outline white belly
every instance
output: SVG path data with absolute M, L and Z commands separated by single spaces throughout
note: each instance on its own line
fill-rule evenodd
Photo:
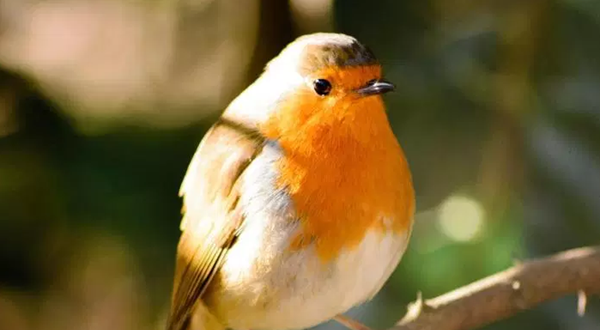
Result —
M 242 233 L 228 254 L 225 263 L 209 288 L 204 300 L 209 310 L 226 326 L 234 329 L 271 330 L 300 329 L 310 327 L 325 321 L 370 298 L 379 291 L 398 263 L 406 247 L 408 235 L 382 234 L 378 232 L 368 232 L 361 244 L 352 250 L 345 251 L 331 262 L 322 263 L 317 256 L 313 245 L 301 251 L 290 251 L 288 247 L 293 236 L 300 229 L 293 213 L 293 206 L 287 195 L 282 191 L 274 193 L 274 176 L 271 166 L 280 153 L 276 146 L 271 146 L 247 169 L 243 196 L 250 196 L 240 200 L 247 214 L 254 215 L 247 218 Z

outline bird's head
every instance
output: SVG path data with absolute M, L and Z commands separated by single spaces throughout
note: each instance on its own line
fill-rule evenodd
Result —
M 385 116 L 385 108 L 380 95 L 394 90 L 394 85 L 382 79 L 381 66 L 371 51 L 354 38 L 343 34 L 325 33 L 318 33 L 300 37 L 289 45 L 267 65 L 264 74 L 233 103 L 229 112 L 251 124 L 260 128 L 267 136 L 275 138 L 282 135 L 298 132 L 318 126 L 329 126 L 347 122 L 349 129 L 359 128 L 372 122 L 369 118 Z

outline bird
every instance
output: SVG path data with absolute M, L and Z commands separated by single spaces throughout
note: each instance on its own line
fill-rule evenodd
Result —
M 259 77 L 228 105 L 220 117 L 204 136 L 190 162 L 180 189 L 183 204 L 170 310 L 166 330 L 288 330 L 308 328 L 333 319 L 352 329 L 369 329 L 343 314 L 350 309 L 373 298 L 392 274 L 407 248 L 414 220 L 415 194 L 408 161 L 391 127 L 382 95 L 395 89 L 395 85 L 383 78 L 381 64 L 370 49 L 351 36 L 338 33 L 316 33 L 298 37 L 267 64 Z

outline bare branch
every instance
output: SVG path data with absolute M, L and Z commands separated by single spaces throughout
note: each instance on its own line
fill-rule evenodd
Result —
M 389 330 L 462 330 L 473 329 L 506 318 L 523 310 L 531 308 L 545 301 L 557 298 L 565 295 L 583 292 L 587 294 L 600 293 L 600 246 L 570 250 L 552 256 L 522 263 L 507 270 L 432 299 L 424 300 L 420 299 L 409 307 L 409 312 L 397 325 Z

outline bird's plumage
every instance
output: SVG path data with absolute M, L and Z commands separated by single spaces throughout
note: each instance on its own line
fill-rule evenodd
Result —
M 265 330 L 306 328 L 327 320 L 368 299 L 378 292 L 398 263 L 406 247 L 412 226 L 414 196 L 408 165 L 388 123 L 381 97 L 356 93 L 359 89 L 381 78 L 381 70 L 371 51 L 351 37 L 338 34 L 317 34 L 299 38 L 268 64 L 265 73 L 229 106 L 222 117 L 204 137 L 188 169 L 181 190 L 185 202 L 168 330 L 215 330 L 223 328 Z M 311 82 L 320 78 L 330 80 L 333 87 L 327 96 L 315 94 Z
M 175 281 L 170 324 L 171 329 L 182 329 L 195 305 L 222 264 L 225 256 L 238 234 L 244 219 L 241 209 L 238 203 L 240 197 L 239 179 L 246 168 L 262 147 L 262 140 L 259 135 L 222 118 L 207 133 L 193 158 L 179 193 L 184 197 L 184 217 L 181 223 L 182 234 L 178 248 L 178 255 L 175 274 Z

